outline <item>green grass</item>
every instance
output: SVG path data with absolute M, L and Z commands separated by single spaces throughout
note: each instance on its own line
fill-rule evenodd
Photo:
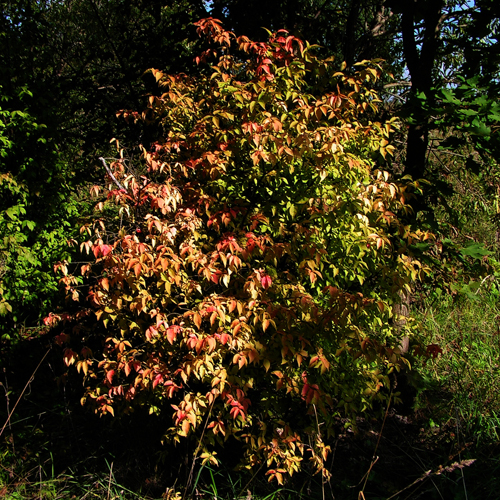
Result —
M 500 312 L 495 295 L 479 294 L 473 299 L 464 296 L 455 301 L 450 297 L 441 297 L 437 304 L 423 309 L 419 318 L 423 328 L 422 335 L 426 344 L 437 344 L 443 352 L 434 359 L 429 359 L 422 368 L 421 374 L 432 381 L 432 389 L 423 392 L 418 402 L 420 408 L 431 410 L 431 422 L 439 421 L 444 425 L 452 421 L 466 440 L 474 440 L 476 444 L 498 441 L 500 437 Z
M 47 477 L 46 471 L 41 467 L 28 471 L 21 466 L 16 470 L 12 467 L 3 467 L 3 473 L 7 472 L 8 479 L 4 474 L 0 475 L 0 497 L 4 500 L 60 500 L 73 498 L 77 499 L 122 500 L 149 500 L 162 499 L 171 500 L 194 499 L 245 500 L 249 499 L 262 500 L 309 499 L 311 496 L 283 487 L 277 488 L 269 493 L 261 494 L 256 494 L 251 490 L 255 488 L 249 484 L 247 489 L 243 480 L 243 476 L 223 470 L 216 470 L 206 467 L 200 469 L 193 485 L 189 488 L 178 491 L 174 487 L 165 489 L 161 496 L 155 496 L 133 491 L 117 481 L 113 472 L 113 464 L 108 464 L 109 471 L 104 474 L 86 474 L 75 476 L 70 473 L 62 474 L 57 477 Z M 274 489 L 268 485 L 267 489 Z

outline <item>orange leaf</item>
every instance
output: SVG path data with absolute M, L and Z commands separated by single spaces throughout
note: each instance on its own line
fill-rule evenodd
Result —
M 141 272 L 142 267 L 140 263 L 138 263 L 134 266 L 134 270 L 136 277 L 140 277 L 139 276 Z
M 250 349 L 248 352 L 248 357 L 251 363 L 259 360 L 259 355 L 257 351 L 253 349 Z
M 210 321 L 211 326 L 213 326 L 214 323 L 218 315 L 216 311 L 214 311 L 211 316 Z
M 197 312 L 196 312 L 193 317 L 193 320 L 198 329 L 202 328 L 201 327 L 201 324 L 202 320 L 201 315 Z

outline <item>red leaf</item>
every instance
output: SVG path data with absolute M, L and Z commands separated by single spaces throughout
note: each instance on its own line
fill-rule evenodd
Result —
M 167 330 L 167 338 L 171 345 L 174 341 L 180 329 L 180 327 L 176 325 L 171 325 Z
M 56 343 L 60 346 L 62 346 L 63 343 L 68 342 L 69 338 L 69 335 L 63 332 L 62 333 L 56 336 L 55 339 Z
M 154 379 L 153 384 L 153 389 L 161 382 L 163 382 L 163 375 L 158 373 Z
M 435 358 L 440 354 L 442 354 L 442 349 L 439 345 L 435 344 L 431 344 L 427 346 L 426 350 L 426 354 L 428 355 L 432 355 L 433 358 Z
M 113 247 L 110 245 L 101 245 L 101 251 L 103 256 L 106 256 L 111 252 Z
M 272 280 L 270 276 L 268 275 L 264 275 L 261 279 L 261 283 L 264 289 L 268 289 L 272 284 Z

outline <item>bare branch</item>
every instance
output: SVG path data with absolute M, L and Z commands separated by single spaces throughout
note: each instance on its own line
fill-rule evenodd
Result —
M 105 159 L 103 157 L 99 157 L 99 160 L 101 160 L 108 174 L 116 185 L 121 189 L 125 191 L 125 189 L 119 182 L 115 177 L 110 169 L 107 164 Z

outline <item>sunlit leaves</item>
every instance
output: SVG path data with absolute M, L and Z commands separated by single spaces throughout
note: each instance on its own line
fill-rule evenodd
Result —
M 210 19 L 198 22 L 198 30 L 208 36 L 213 47 L 198 60 L 216 57 L 210 77 L 169 76 L 153 70 L 163 94 L 149 99 L 146 112 L 135 117 L 157 126 L 162 138 L 148 152 L 142 147 L 142 163 L 132 167 L 123 150 L 110 168 L 121 189 L 109 180 L 95 220 L 83 229 L 90 239 L 81 246 L 96 261 L 83 269 L 88 289 L 86 317 L 75 318 L 70 342 L 92 345 L 94 356 L 80 357 L 67 346 L 64 361 L 86 375 L 87 400 L 99 413 L 131 411 L 135 405 L 148 405 L 152 413 L 172 410 L 172 425 L 164 438 L 177 443 L 180 437 L 200 436 L 201 422 L 209 422 L 204 433 L 204 461 L 215 463 L 211 449 L 233 435 L 244 442 L 246 464 L 266 463 L 270 477 L 282 482 L 285 474 L 297 471 L 307 453 L 315 470 L 328 475 L 324 465 L 329 449 L 315 430 L 319 420 L 326 434 L 331 433 L 335 414 L 352 417 L 386 397 L 380 389 L 388 384 L 384 374 L 400 362 L 396 352 L 400 333 L 391 325 L 392 305 L 399 300 L 398 292 L 425 273 L 425 267 L 409 253 L 408 245 L 428 236 L 400 222 L 399 215 L 408 212 L 406 201 L 415 185 L 393 183 L 387 172 L 375 170 L 374 160 L 382 151 L 391 154 L 389 140 L 395 123 L 372 123 L 369 114 L 379 100 L 366 83 L 379 76 L 380 68 L 365 61 L 352 75 L 336 71 L 331 62 L 318 59 L 311 47 L 281 31 L 264 44 L 224 31 L 219 22 Z M 69 275 L 60 279 L 69 292 L 75 287 Z M 301 416 L 295 421 L 286 421 L 289 410 Z M 304 442 L 316 443 L 306 450 Z

